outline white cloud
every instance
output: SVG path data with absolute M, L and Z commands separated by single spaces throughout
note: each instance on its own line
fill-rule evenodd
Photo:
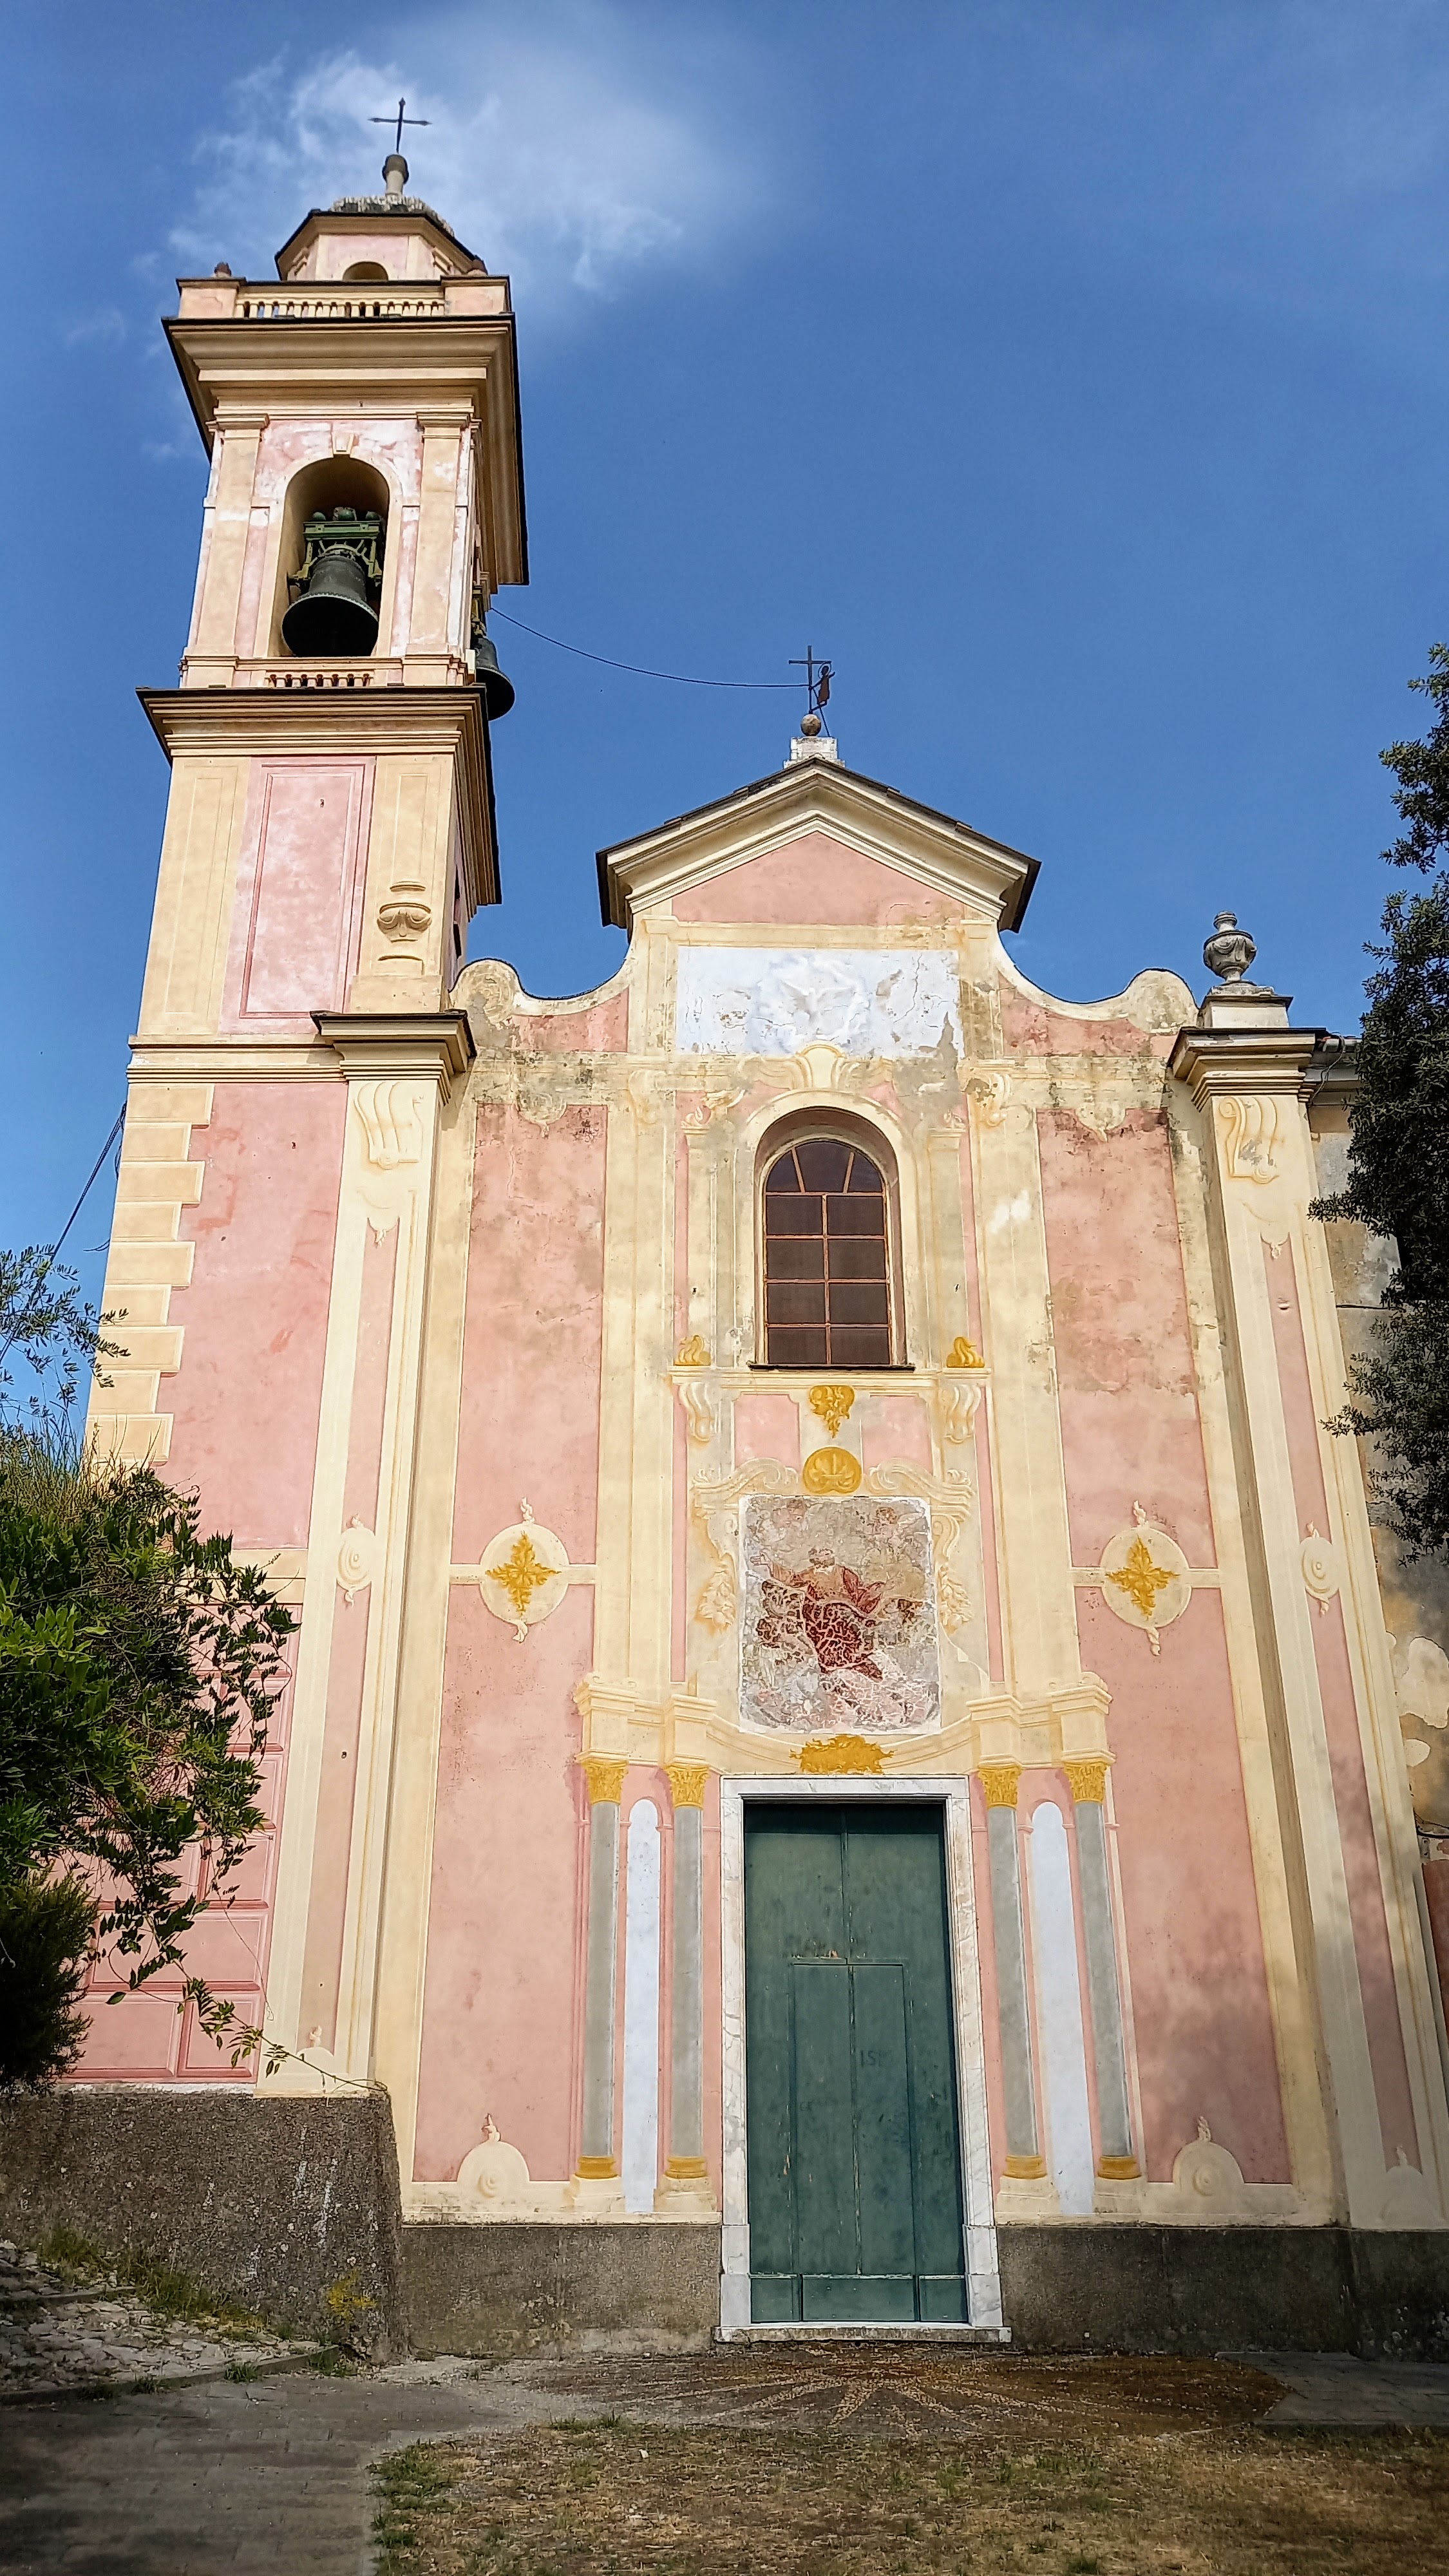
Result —
M 701 262 L 760 216 L 769 192 L 759 136 L 763 122 L 755 60 L 702 13 L 684 20 L 626 17 L 602 0 L 543 0 L 511 34 L 475 9 L 410 19 L 404 53 L 376 60 L 350 50 L 302 60 L 281 54 L 235 86 L 231 123 L 201 139 L 196 156 L 206 173 L 172 246 L 199 268 L 222 258 L 253 275 L 270 274 L 272 253 L 311 205 L 381 189 L 380 165 L 391 138 L 371 120 L 402 92 L 428 128 L 404 134 L 413 192 L 434 206 L 491 270 L 509 272 L 534 315 L 577 309 L 581 298 L 612 295 L 648 268 Z
M 114 348 L 127 337 L 128 327 L 125 316 L 114 305 L 73 316 L 61 326 L 61 337 L 66 347 Z

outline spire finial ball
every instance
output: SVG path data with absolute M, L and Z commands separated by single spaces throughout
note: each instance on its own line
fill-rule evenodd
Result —
M 382 172 L 388 197 L 400 200 L 406 187 L 409 176 L 409 165 L 399 151 L 388 155 L 384 163 Z
M 823 728 L 823 721 L 819 714 L 811 710 L 801 720 L 800 729 L 802 737 L 813 740 L 819 736 Z

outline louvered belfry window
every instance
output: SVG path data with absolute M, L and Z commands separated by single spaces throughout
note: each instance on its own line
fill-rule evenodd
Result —
M 861 1149 L 835 1138 L 817 1137 L 799 1140 L 780 1153 L 769 1167 L 764 1184 L 764 1281 L 767 1365 L 776 1367 L 869 1369 L 892 1365 L 889 1284 L 888 1198 L 881 1170 Z

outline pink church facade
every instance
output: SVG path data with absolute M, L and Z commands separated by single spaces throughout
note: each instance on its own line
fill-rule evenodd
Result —
M 96 2018 L 82 2080 L 326 2092 L 341 2077 L 388 2090 L 408 2224 L 475 2234 L 521 2226 L 718 2230 L 721 2325 L 936 2320 L 1009 2333 L 1012 2230 L 1442 2229 L 1449 2207 L 1446 2049 L 1393 1666 L 1357 1453 L 1322 1428 L 1344 1399 L 1332 1247 L 1309 1209 L 1345 1115 L 1338 1055 L 1276 995 L 1230 974 L 1203 1002 L 1157 970 L 1090 1006 L 1039 993 L 1006 950 L 1037 871 L 1022 854 L 847 769 L 826 735 L 801 735 L 779 773 L 599 857 L 605 916 L 630 932 L 626 962 L 596 993 L 538 1002 L 502 963 L 463 964 L 468 920 L 499 889 L 476 611 L 527 573 L 509 289 L 397 191 L 308 221 L 279 256 L 279 285 L 184 280 L 171 340 L 212 458 L 195 612 L 179 688 L 145 698 L 173 774 L 106 1295 L 128 1353 L 93 1403 L 92 1436 L 189 1487 L 296 1608 L 295 1669 L 268 1760 L 268 1824 L 234 1904 L 202 1922 L 194 1963 L 287 2051 L 276 2074 L 229 2068 L 162 1987 Z M 309 523 L 342 507 L 382 522 L 369 655 L 291 653 L 282 634 Z M 804 2174 L 819 2106 L 854 2136 L 858 2199 L 824 2252 Z M 824 1851 L 846 1934 L 768 1917 Z M 928 1852 L 910 1896 L 860 1894 L 904 1817 Z M 770 2179 L 769 2088 L 795 2180 Z M 881 2219 L 860 2176 L 878 2151 Z

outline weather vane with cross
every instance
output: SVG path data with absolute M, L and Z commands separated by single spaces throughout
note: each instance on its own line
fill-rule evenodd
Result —
M 400 97 L 395 117 L 391 114 L 371 117 L 370 121 L 387 125 L 396 125 L 395 151 L 401 156 L 403 130 L 405 126 L 427 126 L 432 121 L 425 119 L 408 119 L 405 115 L 406 98 Z
M 827 660 L 818 660 L 808 646 L 805 657 L 791 657 L 791 667 L 804 667 L 807 673 L 808 713 L 823 718 L 823 711 L 829 701 L 833 676 L 833 665 Z

